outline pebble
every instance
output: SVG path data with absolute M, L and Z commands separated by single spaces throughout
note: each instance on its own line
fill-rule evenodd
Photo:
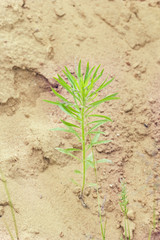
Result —
M 97 198 L 97 192 L 95 190 L 92 194 L 92 196 L 93 198 Z
M 145 151 L 149 156 L 153 156 L 157 155 L 158 151 L 158 150 L 155 146 L 151 145 L 149 146 L 145 146 Z
M 58 7 L 56 8 L 55 9 L 55 14 L 59 17 L 63 17 L 65 15 L 65 11 L 62 9 L 64 8 Z
M 0 207 L 0 217 L 2 217 L 4 213 L 4 209 L 1 205 Z
M 129 209 L 127 215 L 130 220 L 134 220 L 135 218 L 135 212 L 131 209 Z
M 114 206 L 112 201 L 110 200 L 109 200 L 105 202 L 104 207 L 105 211 L 110 212 L 112 212 L 114 210 Z
M 133 104 L 131 103 L 127 103 L 124 108 L 124 112 L 126 113 L 132 111 L 133 107 Z
M 153 104 L 154 102 L 155 104 L 156 100 L 152 98 L 151 98 L 147 101 L 149 101 L 149 103 Z
M 86 187 L 88 188 L 85 188 L 84 193 L 85 196 L 89 196 L 91 192 L 91 188 L 90 187 Z
M 77 195 L 77 193 L 78 195 L 81 191 L 80 187 L 76 187 L 73 191 L 73 193 Z

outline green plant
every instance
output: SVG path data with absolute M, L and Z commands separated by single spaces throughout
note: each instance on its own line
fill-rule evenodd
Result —
M 156 227 L 156 204 L 155 200 L 156 196 L 156 187 L 155 178 L 154 178 L 153 193 L 153 209 L 152 222 L 152 226 L 150 228 L 148 239 L 149 240 L 151 240 L 152 232 L 154 232 L 154 231 Z
M 120 202 L 119 202 L 122 212 L 124 216 L 125 226 L 125 240 L 127 240 L 128 237 L 129 239 L 130 240 L 131 240 L 130 231 L 128 219 L 127 212 L 128 214 L 128 205 L 129 201 L 128 200 L 126 188 L 126 185 L 122 180 L 121 184 L 122 188 L 121 193 Z M 123 237 L 120 238 L 123 240 Z
M 81 149 L 71 148 L 65 149 L 59 148 L 55 148 L 63 153 L 67 154 L 77 159 L 82 162 L 82 167 L 83 171 L 75 170 L 75 173 L 82 174 L 81 198 L 83 197 L 83 193 L 86 181 L 86 170 L 90 167 L 94 168 L 96 183 L 89 185 L 96 188 L 97 192 L 98 202 L 98 211 L 100 219 L 101 231 L 102 239 L 105 240 L 106 230 L 106 220 L 103 225 L 102 216 L 102 211 L 100 203 L 100 199 L 99 195 L 98 188 L 97 164 L 102 163 L 107 163 L 112 161 L 105 159 L 101 159 L 96 161 L 94 154 L 94 147 L 99 144 L 104 144 L 110 142 L 110 140 L 99 140 L 100 135 L 105 133 L 100 131 L 99 127 L 109 121 L 113 121 L 108 117 L 103 115 L 97 114 L 93 114 L 93 111 L 101 104 L 107 101 L 117 99 L 119 98 L 115 96 L 119 93 L 113 94 L 105 97 L 99 100 L 96 100 L 99 92 L 112 82 L 114 78 L 108 80 L 108 76 L 97 88 L 96 85 L 97 81 L 102 77 L 104 69 L 98 75 L 98 72 L 100 65 L 95 69 L 95 65 L 93 68 L 89 69 L 89 62 L 86 68 L 85 75 L 82 74 L 81 69 L 81 61 L 79 61 L 78 70 L 76 72 L 77 78 L 71 74 L 66 66 L 63 72 L 67 78 L 70 84 L 69 84 L 58 74 L 58 78 L 54 78 L 62 87 L 66 89 L 68 93 L 72 96 L 72 101 L 70 101 L 52 88 L 53 93 L 61 100 L 55 102 L 47 100 L 43 100 L 49 103 L 59 106 L 61 110 L 73 118 L 77 123 L 72 123 L 67 121 L 61 120 L 61 121 L 65 126 L 67 128 L 55 128 L 51 130 L 73 133 L 81 144 Z M 82 151 L 82 159 L 81 159 L 71 153 L 75 151 Z M 74 179 L 73 182 L 77 184 Z
M 3 173 L 1 169 L 0 170 L 1 180 L 2 180 L 6 194 L 8 199 L 8 203 L 10 208 L 13 221 L 14 225 L 15 232 L 16 238 L 18 240 L 19 240 L 19 236 L 17 223 L 16 221 L 15 212 L 12 201 L 11 202 L 11 198 L 7 184 L 7 182 Z M 7 223 L 4 221 L 5 224 L 8 232 L 12 240 L 14 240 L 13 234 L 12 233 Z
M 61 110 L 73 118 L 76 123 L 72 123 L 67 121 L 61 120 L 65 127 L 66 128 L 55 128 L 51 130 L 62 131 L 72 133 L 76 136 L 77 140 L 81 143 L 81 149 L 73 148 L 64 149 L 60 148 L 55 148 L 61 152 L 67 154 L 80 161 L 83 164 L 82 171 L 76 169 L 74 173 L 82 174 L 82 179 L 81 194 L 83 197 L 83 193 L 86 181 L 86 170 L 90 167 L 95 168 L 95 161 L 94 161 L 91 149 L 94 145 L 101 144 L 111 142 L 108 140 L 99 141 L 100 134 L 104 133 L 96 129 L 108 121 L 112 121 L 109 117 L 102 115 L 92 113 L 99 105 L 110 100 L 119 99 L 116 97 L 117 93 L 107 96 L 99 100 L 95 100 L 97 97 L 99 92 L 104 88 L 110 83 L 112 82 L 114 78 L 108 80 L 108 77 L 95 89 L 97 81 L 102 77 L 104 69 L 98 75 L 98 72 L 100 65 L 95 69 L 95 65 L 93 68 L 89 69 L 89 64 L 88 62 L 84 76 L 81 71 L 81 61 L 79 61 L 78 69 L 76 72 L 77 78 L 71 74 L 67 67 L 65 67 L 64 74 L 67 78 L 69 82 L 68 84 L 59 74 L 58 78 L 54 78 L 72 97 L 72 101 L 70 101 L 65 97 L 60 94 L 52 88 L 53 93 L 61 100 L 53 102 L 55 101 L 43 100 L 49 103 L 59 106 Z M 82 159 L 79 158 L 72 153 L 76 151 L 82 151 Z M 96 162 L 99 163 L 110 162 L 106 159 L 101 159 Z M 89 137 L 91 139 L 90 143 L 86 142 Z M 73 180 L 76 184 L 78 183 Z

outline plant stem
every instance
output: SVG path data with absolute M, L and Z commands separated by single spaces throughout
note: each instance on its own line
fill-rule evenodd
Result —
M 96 189 L 97 190 L 97 194 L 98 206 L 98 211 L 100 220 L 101 230 L 102 239 L 104 240 L 106 239 L 105 236 L 106 225 L 106 221 L 105 220 L 105 224 L 103 227 L 102 217 L 100 203 L 100 198 L 98 190 L 98 185 Z M 93 159 L 94 169 L 95 174 L 96 184 L 98 183 L 97 168 L 96 159 L 95 161 L 93 147 L 92 145 L 91 150 Z M 90 144 L 91 142 L 91 134 L 89 134 Z
M 2 180 L 4 184 L 4 189 L 5 187 L 6 194 L 8 198 L 8 202 L 10 207 L 12 217 L 14 224 L 15 231 L 17 240 L 19 240 L 19 236 L 18 229 L 16 221 L 16 217 L 15 216 L 13 204 L 11 200 L 10 194 L 8 188 L 6 180 L 3 174 L 1 169 L 0 168 L 0 172 L 2 179 Z M 10 230 L 9 232 L 9 233 L 11 237 Z M 9 229 L 7 226 L 7 230 Z
M 83 179 L 82 190 L 82 194 L 83 196 L 83 192 L 85 184 L 85 176 L 86 168 L 85 164 L 86 166 L 85 158 L 86 154 L 85 139 L 85 126 L 84 128 L 85 123 L 84 108 L 84 106 L 82 106 L 81 114 L 82 118 L 81 126 L 82 132 L 82 151 L 83 157 L 82 155 L 83 159 Z

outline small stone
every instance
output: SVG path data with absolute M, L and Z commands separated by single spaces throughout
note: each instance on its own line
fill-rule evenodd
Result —
M 111 134 L 109 132 L 105 132 L 105 136 L 109 136 Z
M 152 98 L 151 98 L 147 101 L 149 101 L 149 103 L 153 104 L 154 102 L 155 104 L 156 100 Z
M 150 156 L 154 156 L 157 155 L 158 151 L 158 150 L 155 146 L 151 145 L 150 146 L 146 146 L 145 149 L 146 153 Z
M 1 205 L 0 207 L 0 217 L 2 217 L 4 213 L 4 209 Z
M 97 151 L 101 153 L 101 152 L 105 152 L 106 148 L 106 146 L 104 145 L 97 145 L 96 148 Z
M 130 220 L 134 220 L 135 218 L 135 212 L 131 209 L 129 209 L 127 215 Z
M 63 236 L 64 238 L 64 235 L 62 231 L 59 236 L 62 238 Z
M 104 209 L 108 212 L 112 212 L 114 210 L 114 206 L 112 201 L 110 200 L 109 200 L 105 202 L 104 205 Z
M 122 226 L 119 224 L 117 224 L 116 227 L 118 229 Z
M 85 188 L 84 193 L 85 196 L 89 196 L 91 192 L 91 188 L 90 187 L 86 187 L 88 188 Z
M 131 103 L 127 103 L 124 108 L 124 112 L 127 112 L 125 113 L 132 111 L 133 107 L 133 104 Z
M 65 14 L 65 12 L 62 7 L 59 7 L 55 8 L 55 14 L 59 17 L 63 17 Z
M 148 134 L 148 129 L 143 125 L 139 125 L 136 130 L 139 135 L 143 136 L 147 136 Z
M 54 50 L 52 46 L 50 44 L 47 48 L 47 55 L 49 59 L 52 59 L 54 56 Z
M 80 187 L 76 187 L 73 191 L 74 194 L 78 195 L 81 191 Z
M 28 118 L 31 116 L 28 114 L 24 114 L 25 117 Z
M 97 198 L 97 191 L 94 191 L 92 194 L 93 199 L 94 198 Z

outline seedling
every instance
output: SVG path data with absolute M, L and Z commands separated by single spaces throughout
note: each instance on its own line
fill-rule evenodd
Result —
M 127 212 L 128 214 L 128 203 L 129 203 L 127 195 L 126 186 L 124 182 L 121 182 L 122 188 L 120 202 L 119 202 L 122 212 L 124 216 L 125 226 L 125 240 L 127 240 L 129 237 L 129 240 L 131 240 L 130 231 L 128 219 Z M 123 240 L 123 237 L 121 237 L 121 240 Z
M 8 199 L 8 203 L 10 208 L 13 221 L 14 225 L 15 232 L 16 238 L 16 240 L 19 240 L 19 236 L 17 223 L 16 221 L 15 212 L 12 201 L 11 202 L 11 198 L 7 184 L 7 182 L 3 173 L 1 169 L 0 170 L 0 174 L 2 182 L 3 182 L 5 191 Z M 8 222 L 4 221 L 5 225 L 10 236 L 11 240 L 15 240 L 15 239 L 12 232 L 11 232 L 10 228 L 7 223 Z
M 93 111 L 96 110 L 99 105 L 107 101 L 117 99 L 117 93 L 107 96 L 99 100 L 96 100 L 99 92 L 112 82 L 114 78 L 108 79 L 108 77 L 101 83 L 99 87 L 96 86 L 97 81 L 102 77 L 104 69 L 99 73 L 98 72 L 100 65 L 95 69 L 95 66 L 90 69 L 88 62 L 84 76 L 81 71 L 81 61 L 79 61 L 78 69 L 76 72 L 77 77 L 71 74 L 67 67 L 65 67 L 64 73 L 68 80 L 69 81 L 65 81 L 59 74 L 57 78 L 53 78 L 72 96 L 72 101 L 70 101 L 65 97 L 60 94 L 53 88 L 51 88 L 53 92 L 61 101 L 55 101 L 43 100 L 49 103 L 59 106 L 61 110 L 74 119 L 74 123 L 62 120 L 61 121 L 66 128 L 57 128 L 51 129 L 57 131 L 62 131 L 72 133 L 74 134 L 81 145 L 81 149 L 73 148 L 64 149 L 60 148 L 56 148 L 57 150 L 70 156 L 82 162 L 82 171 L 78 170 L 74 172 L 82 175 L 82 182 L 81 191 L 82 197 L 86 181 L 86 170 L 90 167 L 95 168 L 95 163 L 92 152 L 91 153 L 91 148 L 99 144 L 104 144 L 110 142 L 109 140 L 98 141 L 100 134 L 105 134 L 98 129 L 102 125 L 109 121 L 113 121 L 109 117 L 102 115 L 97 114 L 93 114 Z M 82 159 L 81 159 L 72 153 L 76 151 L 82 151 Z M 109 159 L 102 159 L 97 161 L 98 165 L 100 163 L 109 162 Z M 89 137 L 91 140 L 89 143 L 87 140 Z M 78 184 L 74 179 L 73 182 Z
M 156 196 L 155 197 L 156 191 L 155 177 L 154 179 L 153 194 L 153 209 L 152 222 L 152 226 L 150 228 L 148 239 L 149 240 L 151 240 L 152 234 L 156 228 L 156 204 L 155 200 Z

